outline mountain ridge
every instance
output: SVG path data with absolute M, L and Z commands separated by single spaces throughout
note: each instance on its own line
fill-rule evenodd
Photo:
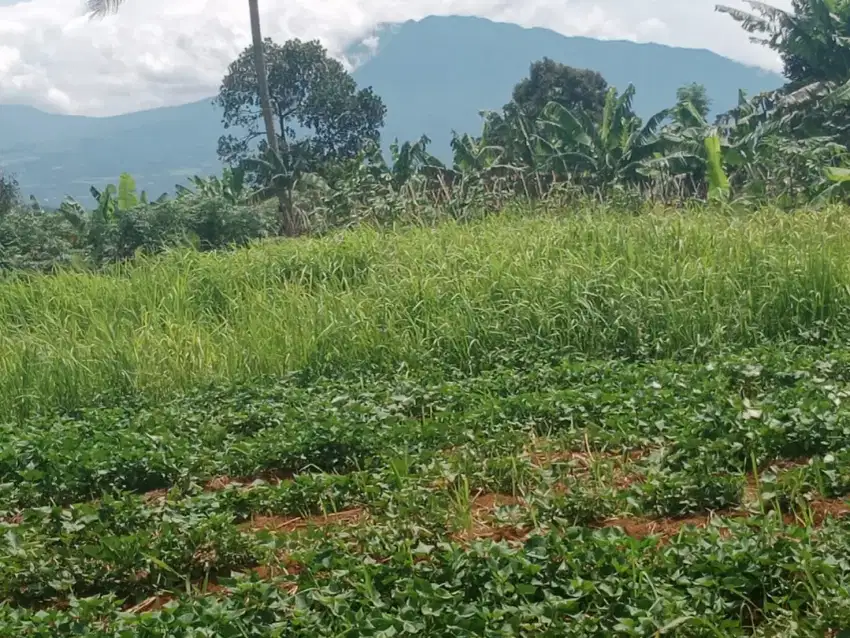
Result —
M 676 88 L 691 81 L 705 84 L 716 113 L 734 106 L 739 87 L 754 93 L 781 86 L 783 77 L 758 67 L 743 64 L 703 49 L 688 49 L 659 44 L 565 36 L 543 28 L 530 28 L 473 17 L 433 17 L 380 27 L 377 51 L 352 73 L 360 86 L 370 86 L 383 98 L 388 110 L 382 137 L 385 146 L 395 139 L 415 139 L 426 133 L 432 140 L 432 152 L 446 159 L 451 131 L 477 133 L 481 126 L 480 111 L 500 109 L 509 100 L 513 86 L 527 74 L 530 63 L 545 56 L 575 67 L 598 70 L 610 84 L 622 89 L 630 82 L 636 85 L 635 111 L 644 117 L 673 104 Z M 174 185 L 192 174 L 217 173 L 221 167 L 215 154 L 218 136 L 223 132 L 219 113 L 209 98 L 194 102 L 102 117 L 56 114 L 21 105 L 0 105 L 0 167 L 17 175 L 23 190 L 54 206 L 65 195 L 88 198 L 88 187 L 116 181 L 119 173 L 126 170 L 153 195 L 173 191 Z

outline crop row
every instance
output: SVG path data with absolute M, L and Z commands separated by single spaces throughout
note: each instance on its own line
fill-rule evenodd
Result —
M 799 466 L 767 469 L 754 474 L 670 469 L 655 451 L 639 450 L 631 454 L 614 454 L 591 450 L 572 452 L 563 445 L 571 440 L 531 440 L 509 430 L 491 439 L 470 441 L 444 454 L 399 457 L 388 460 L 386 467 L 343 474 L 308 473 L 276 484 L 232 485 L 214 491 L 197 488 L 147 496 L 124 495 L 72 506 L 28 509 L 0 524 L 0 597 L 26 606 L 105 592 L 143 597 L 159 590 L 179 588 L 187 582 L 216 578 L 232 570 L 275 561 L 288 535 L 269 544 L 263 535 L 254 533 L 266 516 L 277 525 L 289 519 L 361 508 L 370 518 L 398 524 L 398 541 L 426 536 L 430 543 L 466 533 L 476 535 L 478 496 L 491 494 L 516 507 L 508 508 L 498 526 L 521 530 L 598 524 L 611 517 L 677 517 L 717 510 L 761 513 L 774 509 L 807 518 L 811 500 L 840 497 L 850 492 L 850 451 L 813 459 Z
M 850 447 L 850 413 L 846 404 L 850 357 L 821 346 L 792 352 L 778 349 L 722 358 L 706 364 L 671 361 L 540 364 L 516 369 L 500 368 L 474 376 L 386 375 L 305 383 L 296 376 L 261 380 L 251 387 L 209 389 L 167 404 L 130 403 L 98 406 L 68 414 L 44 416 L 0 427 L 0 510 L 78 502 L 125 490 L 139 493 L 176 486 L 183 488 L 220 476 L 271 475 L 282 477 L 305 471 L 344 472 L 383 466 L 393 457 L 434 452 L 473 440 L 490 440 L 507 431 L 521 435 L 572 436 L 576 446 L 588 442 L 598 449 L 631 449 L 650 446 L 663 449 L 662 466 L 677 471 L 746 471 L 771 461 L 840 452 Z
M 786 635 L 827 636 L 850 623 L 850 564 L 834 557 L 843 555 L 850 540 L 850 525 L 833 521 L 818 529 L 783 524 L 770 515 L 741 523 L 730 521 L 698 531 L 685 530 L 667 542 L 632 538 L 614 529 L 569 528 L 532 536 L 522 543 L 436 541 L 394 521 L 361 527 L 333 536 L 314 534 L 310 548 L 296 554 L 301 568 L 273 579 L 248 578 L 222 579 L 215 588 L 203 585 L 180 595 L 160 610 L 138 613 L 123 611 L 121 598 L 105 596 L 72 600 L 68 607 L 34 611 L 0 603 L 0 634 L 12 636 L 163 636 L 280 636 L 298 633 L 319 636 L 386 636 L 424 634 L 431 636 L 594 636 L 603 635 L 646 636 L 662 634 L 685 636 Z

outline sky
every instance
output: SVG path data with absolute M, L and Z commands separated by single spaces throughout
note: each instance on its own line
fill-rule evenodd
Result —
M 27 104 L 47 111 L 83 115 L 110 115 L 202 99 L 215 93 L 228 64 L 251 42 L 247 3 L 243 0 L 127 0 L 117 15 L 91 21 L 85 14 L 84 0 L 0 0 L 0 103 Z M 565 34 L 709 49 L 733 59 L 774 70 L 781 69 L 774 52 L 749 42 L 747 34 L 728 16 L 714 11 L 715 0 L 260 0 L 264 35 L 281 42 L 291 37 L 321 40 L 331 54 L 338 56 L 352 44 L 369 40 L 378 24 L 423 18 L 428 15 L 473 15 L 530 27 L 546 27 Z M 774 7 L 789 8 L 791 0 L 772 0 Z M 725 0 L 728 5 L 743 7 L 741 0 Z

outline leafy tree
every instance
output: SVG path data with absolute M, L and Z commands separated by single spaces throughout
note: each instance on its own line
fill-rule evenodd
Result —
M 491 155 L 496 147 L 500 149 L 500 163 L 505 164 L 532 166 L 534 162 L 531 140 L 537 121 L 542 117 L 548 104 L 554 102 L 571 111 L 581 111 L 587 113 L 594 122 L 601 120 L 608 88 L 607 82 L 598 72 L 572 67 L 547 58 L 531 63 L 528 76 L 515 85 L 510 102 L 504 106 L 501 112 L 494 111 L 485 114 L 485 129 L 487 134 L 475 140 L 475 146 L 490 149 L 486 152 Z M 456 143 L 463 144 L 459 138 Z
M 0 172 L 0 216 L 9 213 L 20 200 L 20 190 L 17 180 L 10 174 Z
M 514 108 L 533 121 L 541 116 L 545 107 L 552 101 L 570 110 L 582 110 L 596 120 L 601 118 L 605 103 L 608 86 L 606 80 L 596 71 L 575 68 L 552 60 L 548 58 L 544 58 L 531 64 L 528 77 L 520 81 L 514 88 L 511 103 L 505 107 L 506 112 Z
M 369 88 L 358 90 L 356 83 L 340 62 L 329 57 L 319 41 L 303 42 L 294 38 L 281 46 L 266 38 L 264 46 L 271 103 L 282 154 L 293 156 L 301 154 L 314 169 L 326 161 L 353 158 L 370 141 L 378 141 L 386 110 L 380 98 Z M 249 47 L 230 66 L 215 101 L 223 110 L 223 122 L 226 128 L 243 128 L 245 135 L 224 135 L 219 142 L 219 156 L 232 165 L 254 155 L 261 132 L 258 128 L 258 105 L 257 76 L 251 63 L 254 47 Z
M 283 231 L 294 235 L 292 192 L 300 175 L 321 170 L 328 163 L 353 158 L 368 144 L 377 142 L 386 111 L 382 101 L 370 88 L 358 90 L 356 83 L 339 61 L 332 59 L 318 41 L 305 42 L 295 39 L 279 45 L 266 38 L 263 44 L 271 108 L 279 136 L 279 153 L 268 159 L 256 160 L 258 152 L 262 158 L 269 146 L 262 138 L 259 89 L 252 45 L 230 65 L 215 102 L 222 107 L 224 128 L 238 128 L 245 132 L 239 135 L 226 134 L 220 138 L 218 150 L 220 158 L 232 166 L 242 165 L 251 168 L 252 178 L 266 189 L 265 194 L 277 194 L 283 203 Z
M 697 83 L 692 83 L 681 87 L 677 91 L 677 103 L 674 112 L 674 117 L 681 123 L 686 123 L 691 119 L 690 116 L 691 109 L 687 108 L 688 103 L 692 108 L 703 120 L 707 119 L 711 105 L 711 101 L 704 85 Z

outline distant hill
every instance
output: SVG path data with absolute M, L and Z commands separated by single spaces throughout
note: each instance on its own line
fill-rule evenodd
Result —
M 635 110 L 644 117 L 673 104 L 677 88 L 692 81 L 705 84 L 716 113 L 735 105 L 739 88 L 755 93 L 781 86 L 783 77 L 703 50 L 563 36 L 547 29 L 532 29 L 470 17 L 433 17 L 380 29 L 380 44 L 375 55 L 353 73 L 362 86 L 372 85 L 389 108 L 383 138 L 386 145 L 395 138 L 414 139 L 425 133 L 433 140 L 432 152 L 447 158 L 451 131 L 478 133 L 481 123 L 478 111 L 501 108 L 509 99 L 513 86 L 528 73 L 530 63 L 545 56 L 577 67 L 598 70 L 610 84 L 622 88 L 631 82 L 637 87 Z M 128 170 L 151 195 L 171 191 L 189 175 L 220 172 L 215 143 L 222 132 L 220 116 L 209 100 L 106 118 L 96 118 L 48 114 L 26 106 L 0 106 L 0 167 L 16 173 L 24 191 L 54 205 L 67 194 L 80 198 L 88 198 L 88 187 L 116 181 L 119 173 Z

